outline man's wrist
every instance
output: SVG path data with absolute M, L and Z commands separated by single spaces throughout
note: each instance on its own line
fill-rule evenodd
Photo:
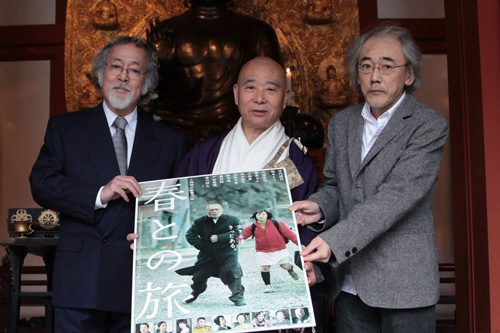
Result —
M 94 210 L 106 208 L 107 207 L 107 203 L 102 203 L 101 200 L 101 193 L 104 187 L 103 185 L 99 190 L 96 197 Z

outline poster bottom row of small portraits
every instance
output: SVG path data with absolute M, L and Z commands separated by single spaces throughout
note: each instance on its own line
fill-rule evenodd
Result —
M 182 318 L 174 320 L 163 320 L 156 322 L 145 322 L 136 324 L 134 332 L 139 333 L 195 333 L 216 331 L 223 330 L 237 330 L 242 331 L 249 330 L 253 332 L 260 330 L 275 330 L 293 327 L 301 327 L 310 326 L 311 322 L 309 313 L 307 308 L 298 308 L 296 309 L 283 309 L 275 311 L 242 312 L 235 315 L 224 314 L 213 317 L 209 316 L 202 316 L 190 318 Z
M 272 330 L 316 326 L 306 275 L 302 268 L 302 259 L 297 254 L 301 247 L 299 230 L 293 213 L 288 209 L 292 203 L 286 171 L 280 168 L 245 172 L 196 176 L 145 182 L 140 183 L 142 193 L 136 200 L 135 232 L 139 234 L 134 246 L 134 272 L 131 332 L 167 332 L 186 333 L 234 329 L 243 331 Z

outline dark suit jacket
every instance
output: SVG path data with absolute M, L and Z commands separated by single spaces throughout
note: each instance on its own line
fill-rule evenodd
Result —
M 364 303 L 374 307 L 391 308 L 409 308 L 429 306 L 437 302 L 439 295 L 438 257 L 435 243 L 434 226 L 431 206 L 437 182 L 444 146 L 448 133 L 448 123 L 440 113 L 421 103 L 408 93 L 362 162 L 361 153 L 363 125 L 362 104 L 347 109 L 334 116 L 330 122 L 328 133 L 328 144 L 324 169 L 325 182 L 323 187 L 309 198 L 319 204 L 325 214 L 326 220 L 321 237 L 330 245 L 336 260 L 331 260 L 334 276 L 332 281 L 334 298 L 339 293 L 343 284 L 345 269 L 350 265 L 354 285 Z
M 194 266 L 177 270 L 176 272 L 181 275 L 191 275 L 199 269 L 205 269 L 207 264 L 212 270 L 215 260 L 218 270 L 214 276 L 220 277 L 223 283 L 229 284 L 236 278 L 240 278 L 244 275 L 238 260 L 238 249 L 236 240 L 242 233 L 242 229 L 239 218 L 232 215 L 222 214 L 215 225 L 212 218 L 205 216 L 195 219 L 192 225 L 186 233 L 186 238 L 189 243 L 199 250 L 197 261 Z M 210 235 L 218 235 L 218 242 L 212 243 L 210 239 Z
M 61 212 L 60 235 L 54 270 L 54 305 L 62 307 L 83 308 L 126 313 L 131 311 L 132 255 L 126 235 L 134 230 L 135 201 L 132 195 L 128 204 L 122 198 L 109 202 L 105 209 L 94 210 L 98 190 L 120 173 L 110 132 L 102 105 L 93 108 L 52 117 L 49 121 L 43 146 L 30 176 L 33 198 L 41 206 Z M 145 115 L 139 113 L 128 175 L 134 176 L 138 182 L 173 177 L 185 151 L 184 141 L 181 135 Z

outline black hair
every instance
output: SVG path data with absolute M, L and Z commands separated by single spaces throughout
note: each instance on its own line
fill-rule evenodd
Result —
M 268 219 L 272 219 L 273 215 L 268 211 L 264 209 L 260 209 L 258 210 L 250 217 L 256 221 L 257 219 L 256 220 L 256 215 L 262 212 L 266 212 L 267 216 Z

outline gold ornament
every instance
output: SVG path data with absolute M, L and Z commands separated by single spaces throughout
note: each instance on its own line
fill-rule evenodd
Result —
M 58 226 L 59 219 L 56 213 L 52 210 L 48 209 L 48 210 L 43 211 L 40 215 L 38 219 L 40 226 L 46 230 L 50 230 L 53 229 Z

